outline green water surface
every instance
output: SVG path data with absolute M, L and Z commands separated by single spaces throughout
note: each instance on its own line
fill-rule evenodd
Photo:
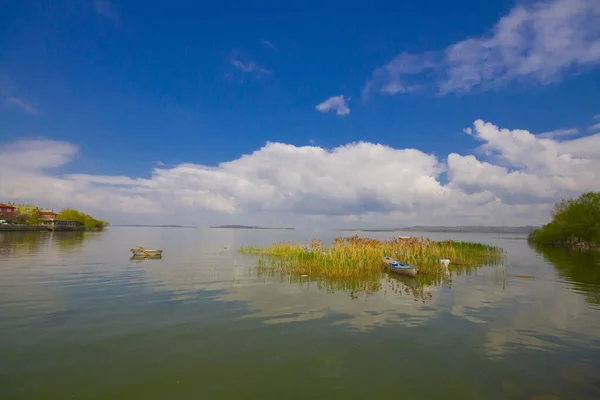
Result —
M 388 399 L 600 399 L 600 254 L 580 253 L 557 249 L 533 248 L 515 236 L 423 233 L 430 238 L 478 241 L 503 247 L 506 252 L 504 265 L 452 271 L 451 275 L 442 279 L 413 279 L 382 275 L 379 287 L 369 291 L 353 290 L 342 285 L 256 272 L 254 258 L 236 253 L 235 249 L 243 245 L 266 245 L 279 240 L 307 241 L 316 236 L 329 242 L 337 232 L 323 232 L 114 227 L 99 233 L 0 232 L 0 399 L 358 399 L 374 397 Z M 162 260 L 130 261 L 129 249 L 137 245 L 164 249 Z M 389 233 L 371 233 L 365 236 L 390 239 Z

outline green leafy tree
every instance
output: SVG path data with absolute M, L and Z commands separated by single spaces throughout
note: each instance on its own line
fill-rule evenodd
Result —
M 530 240 L 539 243 L 567 243 L 582 242 L 593 245 L 600 245 L 600 192 L 587 192 L 575 199 L 565 199 L 555 204 L 551 213 L 553 218 L 551 222 L 536 230 L 530 236 Z
M 56 219 L 63 220 L 70 220 L 75 221 L 81 224 L 87 228 L 101 229 L 105 228 L 108 224 L 108 222 L 100 220 L 95 219 L 89 215 L 74 209 L 67 208 L 60 211 L 57 215 Z
M 27 220 L 26 223 L 30 225 L 36 225 L 40 224 L 41 220 L 41 214 L 39 210 L 34 210 L 32 213 L 27 216 Z
M 26 214 L 22 214 L 18 212 L 15 212 L 14 215 L 12 223 L 17 224 L 27 224 L 28 222 L 28 215 Z

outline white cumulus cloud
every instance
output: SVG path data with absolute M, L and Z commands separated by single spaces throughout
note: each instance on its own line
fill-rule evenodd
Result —
M 282 143 L 269 143 L 253 152 L 212 167 L 194 163 L 185 163 L 169 167 L 159 164 L 144 177 L 109 176 L 80 173 L 59 174 L 55 168 L 66 169 L 81 150 L 69 143 L 44 139 L 24 140 L 0 146 L 0 200 L 22 201 L 55 207 L 77 207 L 113 221 L 198 224 L 233 223 L 345 226 L 401 226 L 415 224 L 491 224 L 510 225 L 539 224 L 548 219 L 551 204 L 564 196 L 574 196 L 589 190 L 597 190 L 600 179 L 600 134 L 559 141 L 540 137 L 521 129 L 505 129 L 477 119 L 469 131 L 481 150 L 471 154 L 450 153 L 446 156 L 437 156 L 412 148 L 398 149 L 376 143 L 356 142 L 330 149 L 313 146 L 298 146 Z M 487 154 L 484 159 L 474 154 Z
M 562 137 L 575 135 L 579 134 L 579 130 L 575 128 L 570 128 L 572 129 L 561 129 L 542 133 L 537 135 L 540 138 L 548 138 L 553 139 Z
M 536 137 L 528 131 L 501 129 L 493 124 L 478 120 L 474 124 L 473 136 L 484 143 L 481 147 L 489 153 L 496 164 L 479 161 L 472 155 L 461 156 L 453 153 L 448 156 L 448 175 L 451 186 L 466 192 L 474 192 L 491 191 L 505 203 L 525 204 L 530 203 L 548 203 L 565 196 L 574 196 L 589 190 L 597 190 L 600 176 L 600 134 L 561 142 L 550 139 Z
M 348 99 L 347 99 L 342 95 L 338 96 L 334 96 L 329 98 L 323 102 L 317 105 L 316 108 L 318 111 L 325 112 L 335 111 L 337 115 L 347 115 L 351 112 L 347 104 Z
M 433 85 L 441 95 L 453 92 L 467 92 L 474 89 L 489 90 L 517 81 L 526 83 L 549 84 L 561 81 L 569 74 L 583 72 L 600 64 L 600 2 L 596 0 L 550 0 L 537 2 L 531 5 L 518 5 L 496 23 L 489 33 L 464 40 L 450 45 L 444 49 L 414 54 L 403 52 L 385 65 L 375 70 L 363 90 L 363 97 L 375 91 L 386 94 L 411 92 Z

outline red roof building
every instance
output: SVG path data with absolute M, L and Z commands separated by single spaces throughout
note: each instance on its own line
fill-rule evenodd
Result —
M 51 210 L 41 210 L 39 211 L 40 215 L 40 219 L 43 221 L 53 221 L 56 219 L 57 213 L 56 213 Z
M 0 203 L 0 214 L 10 216 L 15 214 L 15 207 L 11 205 L 2 203 Z

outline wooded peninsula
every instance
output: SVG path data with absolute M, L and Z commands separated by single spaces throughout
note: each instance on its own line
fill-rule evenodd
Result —
M 585 249 L 600 248 L 600 192 L 588 192 L 581 195 L 577 198 L 568 199 L 564 199 L 556 203 L 551 211 L 552 221 L 538 229 L 534 230 L 529 236 L 529 240 L 540 245 L 551 245 Z

